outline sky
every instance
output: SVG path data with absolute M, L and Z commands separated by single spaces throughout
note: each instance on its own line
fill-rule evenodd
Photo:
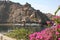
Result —
M 19 3 L 23 5 L 27 2 L 30 4 L 31 4 L 31 6 L 37 10 L 39 10 L 44 13 L 49 13 L 54 14 L 54 13 L 57 9 L 60 4 L 60 0 L 9 0 L 11 1 Z M 60 15 L 59 12 L 60 14 L 60 10 L 57 15 Z

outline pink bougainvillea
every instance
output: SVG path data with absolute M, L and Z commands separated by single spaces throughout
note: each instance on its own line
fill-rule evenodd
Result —
M 55 16 L 52 18 L 53 22 L 57 25 L 54 25 L 51 27 L 45 29 L 39 32 L 36 32 L 29 35 L 30 40 L 60 40 L 60 16 Z M 50 24 L 50 21 L 47 21 L 47 24 Z
M 59 40 L 60 40 L 60 37 L 59 39 L 58 36 L 60 34 L 57 30 L 57 28 L 60 28 L 60 25 L 57 25 L 57 26 L 49 28 L 47 28 L 43 30 L 40 32 L 36 32 L 32 34 L 29 35 L 30 40 L 55 40 L 56 39 L 57 40 L 58 37 L 58 39 Z M 55 37 L 56 37 L 56 38 L 55 39 Z
M 57 39 L 60 40 L 60 38 Z

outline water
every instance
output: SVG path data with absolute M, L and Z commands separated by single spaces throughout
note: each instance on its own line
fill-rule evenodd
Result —
M 13 30 L 17 28 L 21 28 L 22 27 L 28 29 L 34 29 L 35 30 L 40 29 L 40 24 L 32 23 L 26 23 L 25 25 L 23 24 L 0 24 L 0 32 L 7 32 L 11 30 Z

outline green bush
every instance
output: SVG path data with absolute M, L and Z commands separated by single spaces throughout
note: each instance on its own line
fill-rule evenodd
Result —
M 22 39 L 26 40 L 30 39 L 28 37 L 28 35 L 34 32 L 28 29 L 22 28 L 19 29 L 17 29 L 6 34 L 6 35 L 10 37 L 15 38 L 18 40 Z

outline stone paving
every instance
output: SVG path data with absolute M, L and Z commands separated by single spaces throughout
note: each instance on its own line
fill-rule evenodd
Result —
M 8 37 L 0 33 L 0 40 L 16 40 L 16 39 Z

